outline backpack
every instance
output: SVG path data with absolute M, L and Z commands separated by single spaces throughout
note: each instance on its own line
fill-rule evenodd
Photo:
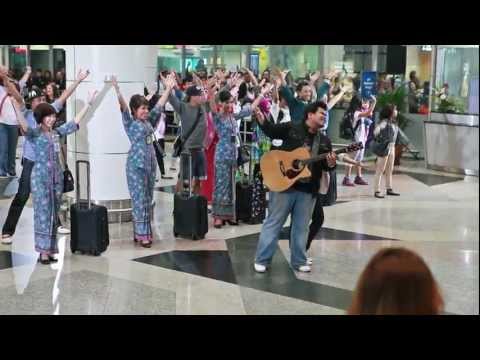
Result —
M 354 139 L 354 135 L 357 129 L 361 123 L 361 120 L 357 121 L 355 128 L 353 128 L 353 124 L 354 112 L 347 110 L 345 112 L 341 122 L 340 123 L 340 129 L 339 134 L 340 138 L 348 140 L 352 140 Z

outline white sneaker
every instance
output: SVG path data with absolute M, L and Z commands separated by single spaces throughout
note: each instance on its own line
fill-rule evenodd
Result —
M 311 272 L 311 267 L 308 265 L 302 265 L 304 266 L 300 266 L 297 270 L 297 271 L 305 273 Z
M 255 263 L 254 266 L 255 271 L 259 273 L 262 273 L 266 272 L 266 266 Z
M 2 238 L 1 243 L 5 245 L 9 245 L 12 244 L 12 236 L 8 235 L 2 235 Z
M 59 228 L 58 226 L 57 232 L 60 234 L 70 234 L 70 230 L 69 229 L 62 226 L 60 226 Z
M 308 256 L 306 261 L 307 265 L 312 265 L 313 263 L 313 258 L 309 257 Z

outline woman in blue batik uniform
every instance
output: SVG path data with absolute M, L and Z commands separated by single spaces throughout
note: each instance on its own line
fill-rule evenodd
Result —
M 154 138 L 153 134 L 161 115 L 164 106 L 173 87 L 173 83 L 171 77 L 167 79 L 167 88 L 153 109 L 149 112 L 148 107 L 149 104 L 145 97 L 140 95 L 133 95 L 128 106 L 120 92 L 116 77 L 112 77 L 112 83 L 116 91 L 119 100 L 123 124 L 128 137 L 131 143 L 126 166 L 127 182 L 130 194 L 132 200 L 134 229 L 134 241 L 139 242 L 142 246 L 147 248 L 151 247 L 152 242 L 151 211 L 156 172 L 156 157 L 153 142 Z
M 214 228 L 221 228 L 226 220 L 230 225 L 237 225 L 233 221 L 235 211 L 233 202 L 232 183 L 232 167 L 235 168 L 237 163 L 237 124 L 236 120 L 251 115 L 252 109 L 256 108 L 265 94 L 271 90 L 271 86 L 266 86 L 261 90 L 261 94 L 254 101 L 251 106 L 247 104 L 239 113 L 233 114 L 234 99 L 232 95 L 228 90 L 221 90 L 218 97 L 219 103 L 218 109 L 215 100 L 215 96 L 211 88 L 209 96 L 216 130 L 219 137 L 219 141 L 216 148 L 215 157 L 215 181 L 213 199 L 213 206 Z
M 70 134 L 78 130 L 78 126 L 90 107 L 95 97 L 96 92 L 89 97 L 87 104 L 77 115 L 74 119 L 55 129 L 51 129 L 56 121 L 56 109 L 48 103 L 41 103 L 34 109 L 34 117 L 39 126 L 35 128 L 29 127 L 25 119 L 18 103 L 15 103 L 18 122 L 25 135 L 33 144 L 36 156 L 36 160 L 31 175 L 31 192 L 33 196 L 35 244 L 35 250 L 40 253 L 39 260 L 42 264 L 49 264 L 58 260 L 52 255 L 58 253 L 57 240 L 56 236 L 58 224 L 58 216 L 63 190 L 63 171 L 60 161 L 60 137 Z

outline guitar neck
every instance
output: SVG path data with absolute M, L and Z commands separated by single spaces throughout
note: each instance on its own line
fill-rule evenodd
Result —
M 301 161 L 306 164 L 308 164 L 322 160 L 326 159 L 328 153 L 324 153 L 306 160 Z M 334 151 L 336 155 L 340 154 L 345 153 L 347 152 L 347 148 L 342 148 Z

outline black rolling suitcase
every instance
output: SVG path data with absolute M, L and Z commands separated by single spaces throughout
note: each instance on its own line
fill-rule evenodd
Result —
M 86 253 L 98 256 L 106 250 L 109 244 L 109 233 L 107 207 L 96 205 L 91 203 L 90 194 L 90 165 L 88 161 L 76 161 L 76 203 L 72 204 L 70 208 L 71 224 L 71 235 L 70 246 L 72 254 L 78 251 L 82 253 Z M 84 162 L 87 166 L 87 201 L 80 201 L 79 176 L 79 164 Z
M 179 192 L 174 194 L 174 209 L 173 213 L 174 217 L 174 237 L 185 237 L 194 240 L 204 239 L 205 235 L 208 231 L 208 219 L 207 200 L 204 196 L 192 194 L 192 159 L 191 154 L 183 154 L 180 156 L 189 156 L 189 174 L 188 191 L 184 188 Z M 183 173 L 180 177 L 183 186 Z M 182 171 L 184 170 L 184 166 L 182 166 Z
M 252 157 L 254 149 L 253 148 L 253 143 L 250 150 L 249 165 L 249 169 L 248 174 L 246 177 L 242 166 L 240 169 L 242 175 L 240 180 L 236 182 L 235 187 L 235 195 L 234 202 L 235 200 L 236 220 L 248 223 L 252 222 L 251 221 L 253 216 L 252 211 L 253 207 L 252 206 L 254 199 L 254 184 L 252 180 Z
M 242 179 L 236 183 L 235 190 L 235 201 L 236 219 L 234 220 L 246 222 L 250 221 L 251 215 L 251 208 L 252 210 L 251 203 L 252 199 L 253 187 L 251 183 Z

